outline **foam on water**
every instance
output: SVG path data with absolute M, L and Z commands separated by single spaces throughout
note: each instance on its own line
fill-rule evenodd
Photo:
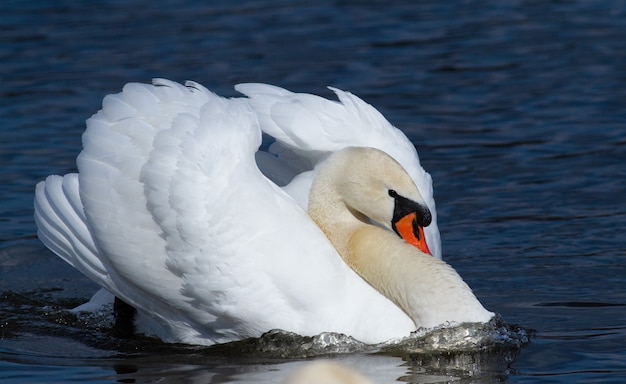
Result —
M 377 353 L 406 356 L 421 355 L 446 355 L 466 353 L 492 353 L 516 356 L 520 349 L 530 342 L 532 332 L 522 327 L 505 323 L 499 316 L 487 323 L 467 323 L 456 325 L 446 325 L 432 329 L 420 329 L 405 338 L 372 345 L 363 343 L 347 335 L 329 332 L 313 336 L 303 336 L 280 330 L 273 330 L 264 334 L 258 338 L 252 338 L 208 348 L 225 354 L 244 353 L 249 356 L 280 358 L 303 358 L 351 353 Z

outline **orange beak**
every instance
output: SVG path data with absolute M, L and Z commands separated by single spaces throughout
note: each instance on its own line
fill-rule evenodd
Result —
M 417 213 L 411 212 L 403 217 L 394 224 L 394 228 L 399 235 L 408 243 L 416 247 L 425 254 L 432 255 L 432 254 L 428 247 L 425 236 L 423 227 L 417 222 Z

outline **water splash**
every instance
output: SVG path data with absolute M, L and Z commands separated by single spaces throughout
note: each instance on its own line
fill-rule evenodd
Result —
M 270 331 L 259 337 L 209 347 L 162 343 L 158 339 L 136 336 L 126 340 L 115 336 L 113 315 L 111 305 L 104 306 L 94 312 L 72 312 L 65 309 L 74 307 L 76 302 L 55 301 L 44 295 L 50 293 L 13 294 L 5 292 L 3 305 L 8 306 L 2 313 L 18 317 L 5 316 L 6 324 L 0 325 L 0 334 L 14 345 L 24 345 L 35 335 L 39 335 L 52 344 L 50 337 L 55 337 L 53 345 L 71 346 L 79 356 L 123 356 L 152 361 L 160 356 L 167 356 L 169 363 L 196 364 L 203 367 L 207 360 L 248 362 L 252 364 L 269 361 L 285 363 L 290 361 L 320 357 L 364 359 L 368 356 L 399 358 L 400 364 L 409 376 L 445 378 L 473 382 L 497 379 L 505 380 L 511 371 L 510 365 L 517 357 L 523 347 L 530 342 L 532 332 L 522 327 L 508 324 L 498 317 L 485 324 L 473 323 L 443 326 L 433 329 L 420 329 L 405 338 L 374 345 L 366 344 L 344 334 L 328 332 L 313 336 L 303 336 L 279 330 Z
M 231 356 L 243 356 L 265 358 L 297 359 L 372 351 L 376 350 L 375 346 L 368 345 L 344 334 L 331 332 L 327 332 L 312 336 L 302 336 L 295 333 L 279 330 L 272 330 L 257 338 L 251 338 L 233 342 L 211 346 L 206 349 L 206 353 L 214 353 Z
M 500 316 L 496 316 L 487 323 L 465 323 L 457 325 L 444 325 L 431 329 L 419 329 L 406 338 L 391 341 L 380 345 L 381 349 L 390 353 L 399 352 L 414 354 L 436 354 L 452 352 L 478 352 L 485 351 L 518 350 L 529 343 L 533 332 L 517 325 L 507 324 Z
M 328 332 L 313 336 L 301 336 L 297 334 L 280 330 L 273 330 L 264 334 L 260 337 L 209 347 L 208 351 L 231 355 L 242 355 L 272 358 L 304 358 L 352 353 L 375 353 L 404 356 L 438 356 L 442 355 L 488 353 L 505 354 L 514 358 L 522 347 L 530 342 L 532 331 L 519 326 L 507 324 L 498 316 L 487 323 L 467 323 L 456 325 L 446 325 L 431 329 L 420 329 L 404 338 L 373 345 L 363 343 L 345 334 Z

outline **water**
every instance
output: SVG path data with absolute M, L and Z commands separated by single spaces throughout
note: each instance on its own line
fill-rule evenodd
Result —
M 296 358 L 262 358 L 234 352 L 213 352 L 191 347 L 169 346 L 150 340 L 122 340 L 111 337 L 106 327 L 67 315 L 63 309 L 82 303 L 96 288 L 44 248 L 36 239 L 32 205 L 34 184 L 48 175 L 74 171 L 85 119 L 98 110 L 104 94 L 118 92 L 124 83 L 160 77 L 181 81 L 191 78 L 224 95 L 234 95 L 233 83 L 259 81 L 328 96 L 326 84 L 349 90 L 369 101 L 416 143 L 424 167 L 433 175 L 445 259 L 457 269 L 486 306 L 502 315 L 505 320 L 537 331 L 532 340 L 512 362 L 494 359 L 494 355 L 413 355 L 354 353 L 331 357 L 381 382 L 623 382 L 626 375 L 626 264 L 624 195 L 626 174 L 626 3 L 622 1 L 570 2 L 511 1 L 419 2 L 347 1 L 325 2 L 299 1 L 230 2 L 174 1 L 23 2 L 9 0 L 0 5 L 0 214 L 0 382 L 210 382 L 215 383 L 278 382 L 304 362 Z

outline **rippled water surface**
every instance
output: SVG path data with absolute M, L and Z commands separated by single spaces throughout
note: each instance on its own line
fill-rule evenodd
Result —
M 361 351 L 331 357 L 382 382 L 623 382 L 626 377 L 626 193 L 626 4 L 622 1 L 543 2 L 539 1 L 388 2 L 384 1 L 211 1 L 5 1 L 0 6 L 0 382 L 146 382 L 275 383 L 306 362 L 293 356 L 258 357 L 242 349 L 216 350 L 165 345 L 150 339 L 116 339 L 100 320 L 73 317 L 64 310 L 84 302 L 97 288 L 45 249 L 36 239 L 32 205 L 34 184 L 48 175 L 74 171 L 85 119 L 98 110 L 104 94 L 118 92 L 126 82 L 162 77 L 180 81 L 193 79 L 224 95 L 234 95 L 232 84 L 249 81 L 273 83 L 293 90 L 330 96 L 326 84 L 349 90 L 371 103 L 414 141 L 424 166 L 433 176 L 445 259 L 458 270 L 484 304 L 510 322 L 536 331 L 532 341 L 518 354 L 503 356 L 496 353 L 448 354 L 415 354 Z

